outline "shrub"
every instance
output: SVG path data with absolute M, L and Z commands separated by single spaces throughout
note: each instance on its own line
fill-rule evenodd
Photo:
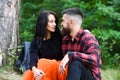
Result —
M 105 30 L 95 29 L 91 31 L 94 33 L 100 44 L 101 53 L 102 57 L 103 65 L 102 67 L 104 68 L 113 67 L 117 66 L 119 64 L 120 56 L 120 46 L 119 48 L 120 40 L 120 32 L 112 30 Z

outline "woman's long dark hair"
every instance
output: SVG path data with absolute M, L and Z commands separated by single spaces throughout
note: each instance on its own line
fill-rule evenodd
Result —
M 35 46 L 36 44 L 36 48 L 40 48 L 41 43 L 42 45 L 42 41 L 43 37 L 46 37 L 47 33 L 48 18 L 49 14 L 53 14 L 55 17 L 55 21 L 56 25 L 55 32 L 51 32 L 51 37 L 53 41 L 51 41 L 55 43 L 53 44 L 51 44 L 51 49 L 52 47 L 54 54 L 55 52 L 58 57 L 58 59 L 62 59 L 63 55 L 62 57 L 61 43 L 62 45 L 62 36 L 59 28 L 58 27 L 58 18 L 55 12 L 51 11 L 42 11 L 38 17 L 36 24 L 36 29 L 34 37 L 35 38 L 37 39 Z
M 31 49 L 33 45 L 34 47 L 35 45 L 36 53 L 40 53 L 38 52 L 40 48 L 42 45 L 41 45 L 43 40 L 42 40 L 45 36 L 46 38 L 47 32 L 47 30 L 48 20 L 49 22 L 48 18 L 49 14 L 53 14 L 55 17 L 55 21 L 56 25 L 55 32 L 51 32 L 51 41 L 50 39 L 51 43 L 52 44 L 50 44 L 53 51 L 53 53 L 55 53 L 54 57 L 55 56 L 59 57 L 57 59 L 59 60 L 63 58 L 61 47 L 62 41 L 62 36 L 59 28 L 58 27 L 58 18 L 55 12 L 51 11 L 42 11 L 39 15 L 37 19 L 36 25 L 36 29 L 33 42 L 32 41 L 31 47 Z
M 47 32 L 48 16 L 49 14 L 53 14 L 54 15 L 56 20 L 55 21 L 56 25 L 56 29 L 55 32 L 52 32 L 51 37 L 54 37 L 54 35 L 60 36 L 60 34 L 61 36 L 60 31 L 58 27 L 58 18 L 55 12 L 51 11 L 42 11 L 39 15 L 37 19 L 36 25 L 36 29 L 34 37 L 34 38 L 38 37 L 36 38 L 41 38 L 45 36 L 46 36 Z

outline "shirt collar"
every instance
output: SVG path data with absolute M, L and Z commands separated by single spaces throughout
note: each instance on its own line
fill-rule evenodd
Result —
M 79 40 L 82 33 L 83 35 L 83 31 L 84 32 L 82 28 L 80 28 L 74 40 L 80 41 Z M 64 40 L 72 40 L 71 36 L 70 35 L 66 35 L 64 38 Z

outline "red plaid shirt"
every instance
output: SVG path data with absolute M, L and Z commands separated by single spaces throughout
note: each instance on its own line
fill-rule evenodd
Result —
M 67 35 L 63 37 L 62 44 L 62 49 L 64 56 L 67 52 L 69 56 L 70 61 L 71 60 L 75 59 L 79 60 L 85 65 L 89 68 L 93 75 L 95 79 L 96 80 L 101 80 L 101 62 L 102 64 L 101 58 L 99 46 L 98 42 L 94 36 L 95 35 L 90 34 L 92 33 L 87 32 L 82 29 L 80 29 L 77 35 L 73 41 L 70 36 Z

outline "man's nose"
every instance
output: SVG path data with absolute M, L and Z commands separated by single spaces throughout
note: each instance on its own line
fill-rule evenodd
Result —
M 62 22 L 60 25 L 62 26 Z

